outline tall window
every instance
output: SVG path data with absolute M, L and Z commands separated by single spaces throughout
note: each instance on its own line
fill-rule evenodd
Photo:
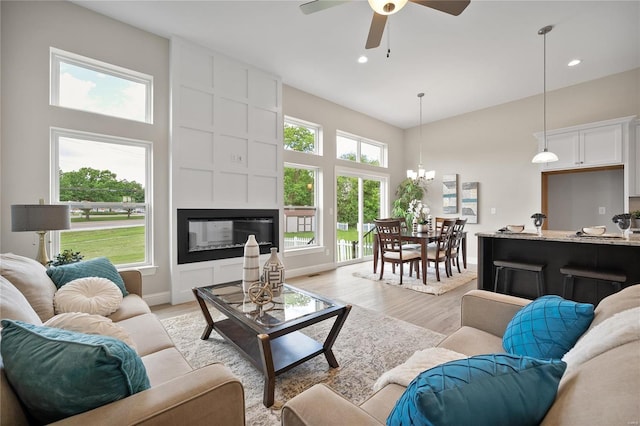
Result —
M 319 170 L 308 166 L 285 164 L 284 171 L 284 212 L 285 228 L 284 232 L 285 242 L 285 250 L 316 246 L 318 246 L 318 210 L 317 206 L 318 194 L 317 186 Z
M 350 161 L 377 166 L 387 167 L 387 148 L 386 144 L 366 139 L 338 131 L 336 140 L 337 152 L 337 158 Z
M 149 123 L 153 123 L 152 104 L 153 80 L 152 76 L 57 49 L 51 47 L 51 74 L 50 101 L 52 105 L 80 110 Z
M 150 231 L 151 227 L 150 201 L 151 197 L 151 144 L 147 142 L 62 129 L 52 129 L 51 136 L 53 147 L 52 181 L 54 185 L 54 198 L 57 202 L 71 205 L 71 230 L 60 232 L 59 251 L 67 250 L 79 251 L 86 259 L 105 256 L 118 266 L 150 264 L 152 260 Z
M 321 155 L 319 142 L 321 133 L 319 126 L 300 120 L 287 117 L 284 123 L 284 147 L 288 150 L 302 152 L 312 154 Z

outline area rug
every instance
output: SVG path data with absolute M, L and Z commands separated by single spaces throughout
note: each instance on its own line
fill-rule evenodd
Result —
M 372 273 L 371 269 L 353 272 L 353 275 L 358 277 L 365 278 L 370 280 L 416 291 L 436 295 L 440 295 L 465 284 L 477 278 L 475 267 L 471 266 L 467 269 L 462 269 L 462 273 L 459 273 L 455 270 L 452 277 L 447 277 L 443 269 L 440 276 L 442 280 L 438 282 L 435 274 L 435 270 L 431 268 L 427 270 L 427 285 L 423 284 L 422 279 L 415 279 L 415 273 L 410 277 L 407 273 L 408 268 L 405 268 L 405 272 L 402 285 L 400 285 L 399 267 L 396 268 L 396 273 L 392 273 L 391 268 L 385 268 L 383 279 L 379 280 L 379 273 Z
M 179 350 L 193 367 L 197 368 L 216 362 L 224 363 L 242 381 L 245 393 L 246 421 L 247 426 L 280 426 L 280 407 L 288 400 L 317 383 L 324 383 L 355 404 L 360 404 L 372 394 L 375 381 L 386 371 L 404 362 L 417 350 L 433 347 L 446 337 L 439 333 L 404 322 L 358 306 L 353 307 L 333 347 L 333 351 L 340 366 L 335 369 L 330 368 L 323 354 L 276 377 L 275 407 L 265 408 L 262 402 L 264 380 L 261 373 L 214 331 L 206 342 L 199 338 L 206 324 L 200 311 L 161 320 Z M 333 318 L 302 330 L 315 340 L 324 341 L 333 323 Z M 219 312 L 211 309 L 213 320 L 223 317 Z

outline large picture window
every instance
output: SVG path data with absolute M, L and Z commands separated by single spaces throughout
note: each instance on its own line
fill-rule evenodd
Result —
M 284 122 L 284 148 L 288 150 L 318 155 L 321 155 L 320 145 L 321 135 L 320 127 L 311 123 L 287 117 Z
M 151 146 L 149 142 L 54 128 L 51 132 L 53 159 L 52 170 L 53 198 L 57 203 L 70 205 L 72 214 L 70 231 L 61 231 L 59 240 L 54 242 L 61 253 L 65 249 L 80 253 L 87 259 L 104 256 L 118 266 L 145 265 L 152 263 L 151 242 Z
M 338 132 L 336 136 L 336 148 L 337 158 L 339 159 L 377 166 L 383 167 L 387 167 L 387 148 L 386 144 L 370 140 L 342 132 Z
M 289 164 L 285 164 L 284 171 L 284 224 L 285 250 L 305 248 L 318 246 L 318 192 L 317 185 L 319 172 L 316 168 L 305 166 Z
M 51 48 L 51 72 L 50 101 L 52 105 L 91 112 L 116 117 L 149 123 L 153 123 L 152 103 L 153 77 L 149 75 L 53 48 Z

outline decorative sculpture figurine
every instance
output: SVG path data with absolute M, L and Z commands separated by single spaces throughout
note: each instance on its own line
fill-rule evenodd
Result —
M 541 229 L 544 222 L 544 218 L 545 220 L 547 216 L 542 213 L 536 213 L 531 216 L 532 219 L 534 219 L 533 223 L 537 230 L 538 235 L 542 235 L 542 233 Z
M 284 282 L 284 278 L 285 270 L 284 266 L 277 255 L 277 247 L 271 247 L 271 256 L 266 262 L 263 267 L 263 279 L 269 285 L 274 296 L 278 296 L 282 289 Z
M 631 213 L 625 213 L 623 214 L 618 214 L 613 217 L 612 220 L 617 226 L 621 232 L 623 239 L 627 237 L 626 231 L 630 228 L 631 224 Z

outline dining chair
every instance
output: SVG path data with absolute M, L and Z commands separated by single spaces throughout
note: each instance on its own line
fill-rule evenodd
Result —
M 397 219 L 379 219 L 374 221 L 377 228 L 377 234 L 380 250 L 381 268 L 380 275 L 380 279 L 382 279 L 384 272 L 385 263 L 392 263 L 394 271 L 397 263 L 400 267 L 400 285 L 403 281 L 403 267 L 404 263 L 412 263 L 416 262 L 416 275 L 419 279 L 419 264 L 415 261 L 421 259 L 421 253 L 416 251 L 409 250 L 403 251 L 401 232 L 401 221 Z M 410 269 L 410 277 L 412 272 Z
M 449 249 L 448 260 L 447 264 L 449 269 L 449 274 L 452 275 L 452 267 L 454 263 L 457 267 L 460 274 L 461 272 L 460 263 L 459 259 L 461 240 L 462 242 L 464 228 L 468 219 L 456 219 L 450 239 Z
M 442 262 L 445 266 L 445 272 L 448 278 L 451 275 L 448 267 L 447 268 L 450 241 L 456 219 L 445 219 L 443 218 L 437 241 L 433 246 L 427 246 L 427 263 L 434 262 L 437 281 L 440 281 L 439 264 Z

